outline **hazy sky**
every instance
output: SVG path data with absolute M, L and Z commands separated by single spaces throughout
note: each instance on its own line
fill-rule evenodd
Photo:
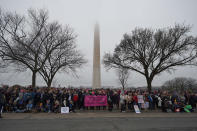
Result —
M 38 9 L 43 8 L 48 9 L 50 20 L 56 20 L 64 25 L 68 24 L 74 29 L 78 36 L 77 40 L 78 50 L 79 48 L 88 60 L 88 63 L 78 71 L 78 78 L 72 76 L 74 75 L 62 73 L 57 75 L 53 84 L 57 86 L 59 84 L 63 86 L 73 85 L 92 86 L 92 81 L 93 35 L 94 25 L 97 20 L 100 24 L 101 54 L 101 61 L 103 56 L 104 52 L 112 52 L 114 48 L 120 41 L 124 33 L 129 33 L 136 27 L 160 28 L 172 26 L 176 23 L 182 23 L 189 24 L 193 26 L 191 34 L 197 35 L 197 19 L 196 14 L 197 10 L 196 6 L 197 2 L 196 0 L 0 0 L 0 7 L 6 11 L 15 11 L 21 14 L 26 14 L 29 8 L 34 8 Z M 172 79 L 175 77 L 191 77 L 196 78 L 197 71 L 197 67 L 181 67 L 171 74 L 164 72 L 153 80 L 153 86 L 162 85 L 167 80 Z M 14 71 L 10 71 L 10 73 L 0 73 L 0 84 L 7 84 L 14 85 L 12 84 L 31 85 L 31 72 L 29 71 L 22 73 L 15 73 Z M 106 86 L 107 85 L 118 86 L 117 78 L 113 70 L 106 72 L 102 65 L 101 73 L 102 85 Z M 129 86 L 146 86 L 146 79 L 141 75 L 131 71 L 131 75 L 128 82 Z M 37 77 L 37 85 L 45 85 L 41 77 Z

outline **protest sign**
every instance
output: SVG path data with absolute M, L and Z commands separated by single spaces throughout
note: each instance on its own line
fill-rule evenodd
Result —
M 146 109 L 150 108 L 149 107 L 149 102 L 144 102 L 146 103 L 142 103 L 141 108 Z
M 69 113 L 69 107 L 61 107 L 61 112 L 62 114 L 67 113 Z
M 137 95 L 138 101 L 138 103 L 144 103 L 143 96 L 144 95 Z
M 149 102 L 145 102 L 145 109 L 148 109 L 149 107 Z
M 84 104 L 86 107 L 89 106 L 107 106 L 107 96 L 93 96 L 87 95 L 89 96 L 85 96 L 85 100 Z
M 134 105 L 135 112 L 137 113 L 141 113 L 138 107 L 138 105 Z

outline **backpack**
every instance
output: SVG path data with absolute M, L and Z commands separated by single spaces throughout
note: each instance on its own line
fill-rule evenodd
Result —
M 151 96 L 149 94 L 148 98 L 150 102 L 153 102 L 153 100 Z

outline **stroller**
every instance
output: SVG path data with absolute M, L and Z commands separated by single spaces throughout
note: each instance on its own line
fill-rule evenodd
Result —
M 172 106 L 172 111 L 175 112 L 184 112 L 184 103 L 182 102 L 175 102 Z
M 167 97 L 163 97 L 162 102 L 162 111 L 164 112 L 168 112 L 166 113 L 172 112 L 172 104 L 171 100 Z

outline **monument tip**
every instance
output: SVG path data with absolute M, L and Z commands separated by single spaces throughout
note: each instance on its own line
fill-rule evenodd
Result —
M 96 21 L 95 26 L 95 28 L 99 28 L 99 23 L 100 22 Z

